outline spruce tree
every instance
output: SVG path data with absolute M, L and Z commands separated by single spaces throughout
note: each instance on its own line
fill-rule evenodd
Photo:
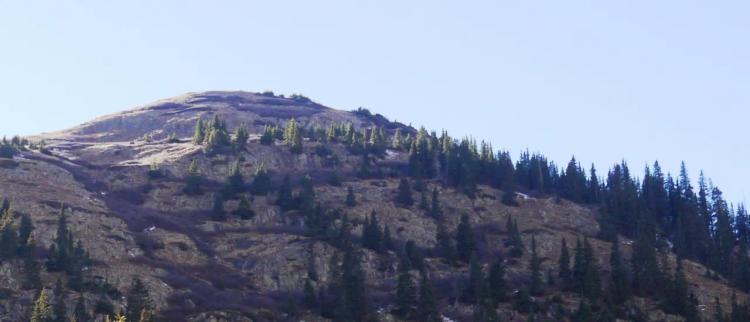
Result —
M 319 305 L 315 290 L 311 278 L 307 278 L 304 285 L 303 296 L 303 303 L 306 308 L 312 310 L 316 309 Z
M 377 251 L 382 251 L 382 232 L 375 211 L 373 210 L 369 218 L 366 222 L 363 229 L 362 242 L 363 246 L 372 250 Z
M 250 191 L 253 195 L 260 196 L 265 196 L 270 192 L 271 188 L 271 179 L 266 170 L 264 164 L 260 164 L 256 166 L 254 176 L 252 182 L 250 186 Z
M 414 268 L 420 271 L 424 269 L 424 260 L 423 256 L 413 240 L 408 240 L 405 244 L 404 249 L 405 254 L 409 257 L 411 263 Z
M 302 153 L 302 140 L 300 131 L 299 126 L 296 120 L 293 118 L 286 123 L 284 131 L 284 141 L 290 148 L 293 153 Z
M 417 320 L 420 322 L 442 322 L 443 320 L 441 315 L 439 312 L 433 293 L 432 286 L 427 273 L 423 271 L 421 275 L 421 281 L 419 287 L 419 296 L 417 314 Z
M 619 240 L 616 234 L 614 240 L 613 238 L 610 259 L 610 267 L 611 269 L 609 287 L 607 294 L 610 298 L 610 302 L 614 305 L 621 305 L 630 298 L 630 283 L 622 258 L 619 246 Z
M 395 249 L 395 245 L 390 232 L 390 228 L 387 226 L 385 226 L 383 235 L 382 246 L 383 250 L 393 251 Z
M 446 259 L 449 263 L 453 263 L 456 259 L 456 250 L 452 236 L 446 231 L 444 224 L 438 222 L 436 234 L 437 248 L 438 253 Z
M 255 212 L 251 209 L 250 204 L 247 198 L 248 197 L 242 196 L 239 203 L 235 213 L 238 217 L 244 220 L 248 220 L 254 218 L 255 216 Z
M 244 179 L 241 173 L 240 160 L 236 160 L 230 168 L 226 183 L 223 190 L 224 198 L 226 199 L 230 199 L 234 198 L 236 194 L 244 192 Z
M 89 322 L 90 318 L 87 311 L 85 301 L 83 294 L 79 294 L 79 296 L 76 304 L 74 309 L 74 313 L 73 316 L 75 320 L 75 322 Z
M 347 194 L 345 202 L 346 206 L 351 207 L 353 207 L 357 205 L 356 198 L 354 194 L 353 189 L 350 185 L 348 188 L 347 186 Z
M 414 202 L 412 197 L 412 193 L 411 188 L 409 182 L 406 178 L 402 178 L 399 183 L 396 200 L 396 204 L 402 207 L 407 208 L 412 206 Z
M 146 286 L 140 278 L 135 277 L 132 282 L 131 286 L 126 295 L 127 306 L 126 309 L 126 316 L 129 321 L 139 321 L 144 311 L 149 312 L 153 310 L 153 306 L 149 291 Z
M 485 277 L 480 263 L 475 253 L 471 257 L 469 269 L 469 273 L 468 282 L 464 289 L 462 296 L 463 300 L 467 303 L 476 304 L 476 305 L 480 304 L 485 295 Z
M 531 257 L 530 262 L 531 280 L 529 290 L 530 294 L 534 296 L 540 296 L 542 293 L 542 283 L 541 264 L 541 260 L 538 255 L 537 251 L 537 247 L 536 240 L 534 235 L 532 235 L 531 248 Z
M 469 219 L 468 215 L 464 214 L 461 217 L 460 222 L 457 228 L 456 233 L 456 247 L 458 258 L 463 261 L 468 263 L 470 260 L 473 253 L 477 250 L 473 232 Z
M 244 124 L 241 124 L 240 126 L 236 128 L 234 137 L 234 144 L 235 148 L 237 151 L 241 151 L 245 149 L 245 146 L 248 140 L 249 136 L 247 129 Z
M 33 308 L 31 317 L 29 322 L 53 322 L 52 310 L 49 303 L 49 293 L 46 289 L 42 289 L 37 299 Z
M 204 122 L 201 118 L 197 120 L 192 141 L 192 143 L 198 145 L 203 144 L 205 137 L 204 126 L 205 128 Z
M 38 289 L 41 287 L 40 266 L 37 260 L 37 256 L 36 245 L 33 235 L 29 235 L 29 240 L 26 244 L 26 249 L 23 255 L 24 279 L 23 286 L 27 289 Z
M 226 213 L 224 209 L 224 201 L 221 195 L 217 193 L 217 194 L 214 195 L 213 201 L 213 205 L 211 215 L 211 219 L 217 221 L 222 221 L 226 220 Z
M 293 200 L 291 184 L 289 175 L 285 175 L 280 186 L 278 191 L 277 196 L 276 204 L 281 207 L 282 211 L 290 210 L 294 208 L 294 200 Z
M 401 254 L 398 269 L 398 278 L 396 294 L 397 302 L 397 313 L 405 319 L 411 319 L 415 317 L 417 312 L 418 302 L 417 288 L 411 270 L 412 268 L 410 260 L 406 254 Z
M 435 187 L 432 192 L 432 197 L 430 206 L 429 211 L 429 215 L 433 218 L 437 220 L 443 219 L 442 218 L 442 210 L 440 205 L 438 189 Z
M 570 288 L 571 284 L 572 273 L 570 267 L 570 257 L 569 252 L 566 241 L 563 237 L 561 244 L 561 250 L 560 257 L 558 261 L 558 276 L 562 284 L 564 289 Z
M 27 244 L 34 229 L 34 225 L 33 224 L 30 216 L 26 214 L 22 214 L 18 230 L 19 251 L 21 255 L 25 252 L 27 248 Z
M 196 160 L 192 160 L 190 166 L 189 166 L 186 178 L 186 185 L 183 190 L 187 195 L 193 195 L 200 194 L 201 192 L 202 175 L 201 174 L 198 166 Z
M 53 306 L 54 322 L 67 322 L 67 310 L 66 305 L 64 288 L 63 288 L 61 280 L 58 279 L 54 291 L 54 295 L 56 299 Z
M 260 143 L 263 145 L 267 145 L 268 146 L 273 145 L 275 137 L 275 130 L 274 128 L 267 125 L 266 125 L 260 139 Z
M 506 225 L 506 229 L 508 232 L 508 236 L 510 244 L 510 256 L 515 257 L 521 257 L 523 254 L 524 247 L 523 243 L 518 226 L 517 221 L 513 220 L 511 216 L 509 216 Z
M 508 285 L 505 279 L 505 266 L 502 259 L 499 259 L 493 263 L 490 268 L 487 280 L 488 292 L 488 296 L 496 303 L 505 302 L 507 299 L 507 295 L 509 290 Z

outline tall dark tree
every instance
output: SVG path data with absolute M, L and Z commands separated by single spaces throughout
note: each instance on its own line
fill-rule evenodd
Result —
M 37 258 L 36 244 L 33 235 L 29 235 L 29 240 L 26 244 L 26 249 L 23 254 L 24 280 L 23 284 L 24 288 L 31 289 L 38 289 L 42 286 L 40 274 L 40 265 Z
M 431 201 L 428 214 L 433 218 L 436 219 L 442 219 L 442 210 L 439 199 L 439 193 L 437 187 L 433 188 Z
M 421 279 L 419 287 L 419 296 L 417 314 L 417 321 L 422 322 L 442 322 L 443 320 L 441 315 L 438 310 L 436 301 L 434 297 L 432 286 L 427 273 L 423 271 L 421 275 Z
M 469 275 L 467 284 L 464 289 L 462 297 L 465 302 L 475 304 L 480 304 L 480 301 L 485 297 L 485 276 L 480 263 L 475 253 L 471 257 L 469 269 Z
M 242 196 L 239 201 L 237 209 L 236 208 L 235 214 L 240 218 L 244 220 L 248 220 L 253 218 L 255 217 L 255 213 L 250 206 L 250 202 L 249 202 L 247 197 L 243 196 Z
M 279 188 L 277 195 L 276 204 L 281 207 L 282 211 L 290 210 L 294 208 L 294 200 L 292 195 L 292 191 L 290 179 L 289 175 L 285 175 Z
M 522 256 L 524 248 L 523 242 L 520 233 L 517 222 L 509 215 L 506 225 L 506 230 L 508 233 L 508 237 L 510 249 L 510 256 L 514 257 L 518 257 Z
M 505 278 L 505 266 L 503 260 L 499 259 L 490 266 L 488 277 L 487 279 L 488 293 L 488 297 L 496 303 L 503 302 L 507 300 L 507 296 L 509 289 L 507 282 Z
M 79 294 L 78 299 L 74 308 L 73 316 L 75 320 L 75 322 L 88 322 L 92 319 L 91 318 L 88 313 L 86 306 L 85 299 L 83 295 L 84 294 Z
M 211 215 L 211 219 L 217 221 L 222 221 L 226 220 L 226 213 L 224 209 L 224 200 L 221 195 L 217 193 L 217 194 L 214 195 Z
M 398 269 L 398 278 L 396 294 L 397 302 L 397 312 L 402 318 L 409 319 L 416 317 L 418 306 L 418 290 L 413 276 L 411 273 L 412 268 L 410 260 L 406 254 L 401 254 Z
M 53 311 L 54 317 L 53 321 L 58 322 L 67 322 L 67 310 L 65 298 L 65 292 L 61 280 L 58 279 L 55 286 L 54 291 L 55 301 L 52 309 Z
M 230 168 L 226 183 L 223 190 L 223 194 L 225 199 L 231 199 L 235 197 L 235 195 L 244 192 L 245 188 L 244 178 L 241 172 L 241 167 L 240 162 L 238 159 Z
M 531 248 L 530 270 L 531 274 L 531 280 L 530 284 L 529 289 L 530 294 L 534 296 L 538 296 L 542 294 L 542 283 L 541 262 L 537 250 L 537 245 L 536 240 L 534 235 L 532 235 Z
M 363 246 L 369 249 L 376 251 L 382 251 L 382 232 L 380 224 L 377 218 L 377 215 L 374 210 L 369 217 L 369 219 L 367 219 L 363 228 L 362 238 L 362 242 Z
M 477 250 L 475 237 L 470 223 L 468 215 L 464 214 L 461 217 L 459 225 L 457 226 L 456 235 L 456 245 L 457 255 L 459 259 L 465 262 L 469 262 L 473 253 Z
M 153 311 L 153 305 L 148 288 L 146 286 L 140 278 L 135 277 L 132 282 L 130 288 L 126 294 L 126 313 L 125 315 L 129 321 L 141 321 L 140 319 L 143 313 Z
M 258 196 L 264 196 L 268 194 L 271 190 L 271 179 L 263 164 L 259 164 L 256 168 L 252 182 L 250 188 L 251 193 Z
M 351 207 L 353 207 L 357 205 L 357 203 L 355 195 L 351 186 L 350 186 L 348 187 L 347 188 L 347 193 L 345 202 L 346 206 Z
M 609 287 L 607 294 L 609 302 L 614 305 L 620 305 L 629 299 L 631 295 L 630 286 L 630 282 L 628 279 L 628 275 L 625 268 L 619 246 L 619 240 L 616 235 L 612 243 L 610 258 L 610 267 L 611 269 Z
M 396 199 L 396 204 L 402 207 L 407 208 L 412 206 L 414 202 L 412 196 L 411 187 L 407 178 L 402 178 L 399 183 Z
M 196 160 L 193 160 L 189 166 L 186 178 L 186 184 L 183 190 L 186 194 L 191 195 L 200 194 L 201 192 L 202 176 L 198 166 Z
M 561 249 L 560 256 L 558 262 L 558 276 L 564 288 L 568 288 L 571 286 L 572 272 L 570 268 L 570 257 L 568 247 L 565 239 L 563 237 L 561 244 Z

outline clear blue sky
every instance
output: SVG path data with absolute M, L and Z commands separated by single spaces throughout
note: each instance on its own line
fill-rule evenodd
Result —
M 444 128 L 458 136 L 470 134 L 516 153 L 524 148 L 543 152 L 561 164 L 574 154 L 586 165 L 594 161 L 602 172 L 624 156 L 639 173 L 646 161 L 660 160 L 666 170 L 676 171 L 681 159 L 687 162 L 694 180 L 703 168 L 734 202 L 743 200 L 750 177 L 747 162 L 750 152 L 746 131 L 750 104 L 750 3 L 745 1 L 681 1 L 202 1 L 7 1 L 0 6 L 0 134 L 28 134 L 65 128 L 98 116 L 186 92 L 220 89 L 273 90 L 279 93 L 300 92 L 326 105 L 345 110 L 363 106 L 397 120 L 438 130 Z

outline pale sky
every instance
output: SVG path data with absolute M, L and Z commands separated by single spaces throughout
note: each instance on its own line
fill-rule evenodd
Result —
M 70 127 L 99 116 L 191 91 L 218 90 L 274 91 L 278 93 L 302 93 L 325 105 L 348 110 L 362 106 L 396 120 L 437 130 L 445 128 L 458 137 L 469 134 L 515 153 L 525 149 L 542 152 L 562 165 L 574 154 L 587 166 L 594 161 L 602 175 L 610 165 L 624 157 L 638 174 L 646 163 L 658 159 L 666 170 L 676 172 L 681 160 L 687 161 L 694 182 L 702 168 L 733 202 L 743 201 L 750 177 L 746 161 L 750 155 L 746 128 L 750 98 L 750 1 L 503 1 L 3 1 L 0 8 L 0 134 L 30 134 Z

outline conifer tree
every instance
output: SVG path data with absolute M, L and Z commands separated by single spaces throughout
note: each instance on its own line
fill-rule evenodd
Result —
M 149 312 L 153 310 L 153 306 L 149 291 L 146 286 L 140 278 L 134 276 L 131 286 L 126 295 L 127 306 L 126 309 L 126 316 L 129 321 L 139 321 L 144 311 Z
M 429 211 L 429 215 L 433 218 L 437 220 L 443 219 L 442 218 L 442 210 L 440 205 L 438 189 L 435 187 L 432 192 L 432 197 L 430 206 Z
M 316 309 L 319 305 L 315 290 L 311 278 L 307 278 L 304 285 L 303 296 L 303 303 L 306 308 L 312 310 Z
M 414 278 L 411 272 L 412 267 L 410 260 L 405 253 L 400 256 L 400 259 L 398 269 L 398 277 L 396 297 L 397 299 L 397 313 L 402 317 L 406 319 L 414 318 L 417 312 L 418 302 L 418 292 Z
M 25 251 L 26 251 L 27 247 L 27 243 L 34 229 L 34 225 L 33 224 L 30 216 L 26 214 L 21 215 L 21 219 L 18 230 L 19 252 L 22 256 Z
M 417 315 L 419 322 L 442 322 L 443 320 L 439 312 L 433 293 L 432 286 L 427 273 L 423 271 L 419 288 L 419 297 Z
M 610 298 L 611 305 L 620 305 L 630 298 L 630 282 L 622 260 L 622 257 L 619 246 L 619 240 L 616 235 L 612 242 L 610 257 L 610 267 L 611 269 L 609 287 L 607 294 Z
M 36 244 L 33 235 L 29 235 L 29 240 L 26 244 L 26 249 L 23 254 L 24 279 L 23 286 L 28 289 L 38 289 L 41 287 L 40 266 L 37 260 Z
M 572 273 L 570 267 L 570 257 L 569 252 L 566 241 L 563 237 L 561 244 L 561 251 L 560 256 L 558 262 L 558 276 L 562 284 L 564 289 L 570 287 L 571 283 Z
M 417 247 L 415 242 L 412 240 L 408 240 L 405 244 L 404 249 L 405 254 L 409 257 L 412 267 L 420 271 L 424 269 L 424 260 L 423 256 Z
M 507 294 L 509 290 L 507 283 L 505 279 L 505 266 L 503 260 L 499 259 L 493 263 L 490 268 L 487 280 L 488 290 L 488 296 L 496 303 L 503 302 L 507 300 Z
M 259 164 L 261 165 L 256 166 L 255 172 L 253 180 L 251 184 L 250 190 L 254 195 L 259 196 L 265 196 L 270 192 L 271 188 L 271 179 L 266 170 L 264 164 Z
M 204 121 L 202 119 L 198 119 L 197 123 L 196 124 L 192 141 L 192 143 L 198 145 L 203 144 L 205 137 L 204 127 L 205 127 Z
M 347 194 L 345 204 L 349 207 L 353 207 L 357 205 L 356 198 L 354 194 L 353 189 L 350 185 L 348 188 L 347 186 Z
M 468 263 L 470 260 L 472 255 L 476 250 L 476 243 L 468 215 L 464 214 L 461 217 L 460 222 L 457 228 L 456 233 L 456 248 L 458 257 L 460 260 Z
M 74 309 L 74 314 L 73 316 L 75 320 L 75 322 L 89 322 L 90 318 L 87 311 L 85 301 L 83 294 L 79 294 L 79 296 Z
M 250 204 L 247 198 L 248 197 L 242 196 L 239 203 L 235 213 L 238 217 L 244 220 L 248 220 L 254 218 L 255 216 L 255 212 L 251 209 Z
M 260 139 L 260 143 L 263 145 L 267 145 L 268 146 L 273 145 L 275 137 L 275 130 L 274 128 L 267 125 L 266 125 Z
M 511 216 L 509 216 L 506 225 L 506 229 L 508 232 L 508 236 L 510 243 L 510 256 L 514 257 L 518 257 L 522 256 L 524 247 L 523 243 L 517 223 Z
M 420 210 L 422 210 L 426 212 L 429 212 L 430 208 L 430 205 L 427 198 L 427 193 L 425 189 L 422 189 L 420 193 L 420 201 L 418 206 Z
M 67 322 L 67 311 L 65 299 L 64 290 L 61 280 L 58 279 L 54 290 L 54 294 L 56 298 L 55 303 L 53 306 L 53 311 L 54 317 L 53 321 L 58 322 Z
M 395 249 L 394 241 L 393 240 L 390 231 L 390 229 L 387 225 L 384 230 L 383 236 L 382 245 L 383 250 L 387 250 L 392 251 Z
M 240 160 L 236 160 L 230 168 L 228 178 L 223 190 L 224 198 L 227 199 L 232 199 L 236 194 L 244 192 L 244 179 L 241 173 Z
M 375 211 L 373 210 L 369 218 L 366 222 L 363 229 L 362 242 L 363 246 L 372 250 L 377 251 L 381 251 L 382 247 L 382 234 L 380 226 Z
M 234 142 L 235 148 L 237 151 L 241 151 L 245 149 L 245 146 L 249 138 L 249 134 L 244 124 L 241 124 L 240 126 L 236 128 L 234 137 Z
M 456 251 L 453 239 L 447 231 L 442 223 L 438 223 L 437 228 L 436 235 L 437 247 L 438 253 L 448 260 L 448 262 L 453 263 L 456 258 Z
M 537 251 L 537 247 L 536 240 L 534 235 L 532 235 L 531 248 L 531 257 L 530 262 L 531 280 L 529 290 L 530 294 L 534 296 L 538 296 L 542 294 L 542 283 L 541 264 L 541 260 L 538 255 Z
M 276 204 L 281 207 L 282 211 L 290 210 L 294 208 L 294 200 L 293 200 L 291 184 L 289 175 L 285 175 L 279 188 L 277 197 Z
M 480 304 L 485 295 L 485 277 L 480 263 L 475 253 L 473 253 L 470 260 L 468 284 L 466 286 L 463 292 L 462 298 L 467 303 Z
M 406 178 L 402 178 L 400 181 L 397 192 L 396 204 L 402 207 L 407 208 L 412 206 L 414 201 L 413 201 L 411 188 L 409 182 Z
M 31 317 L 29 322 L 53 322 L 52 310 L 49 303 L 49 293 L 46 289 L 42 289 L 37 299 L 33 308 Z
M 286 123 L 284 131 L 284 141 L 290 148 L 293 153 L 302 153 L 302 140 L 300 131 L 299 126 L 296 120 L 293 118 Z
M 226 213 L 224 209 L 224 201 L 220 194 L 215 194 L 214 197 L 213 201 L 213 205 L 211 215 L 211 219 L 217 221 L 222 221 L 226 220 Z
M 403 143 L 401 131 L 401 128 L 397 128 L 392 138 L 390 148 L 395 150 L 399 150 L 403 149 Z
M 183 190 L 186 194 L 191 195 L 201 194 L 202 175 L 201 174 L 198 166 L 196 160 L 192 160 L 190 166 L 189 166 L 187 175 L 186 180 L 186 185 Z

